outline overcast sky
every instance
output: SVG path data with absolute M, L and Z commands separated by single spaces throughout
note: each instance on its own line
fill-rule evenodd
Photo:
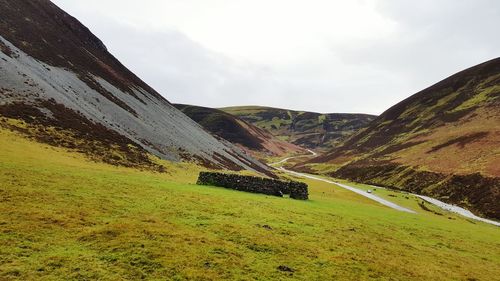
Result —
M 59 6 L 80 20 L 96 34 L 119 60 L 173 103 L 184 103 L 215 107 L 238 105 L 261 105 L 321 112 L 358 112 L 378 114 L 410 95 L 456 72 L 500 55 L 500 1 L 492 0 L 359 0 L 140 0 L 52 0 Z

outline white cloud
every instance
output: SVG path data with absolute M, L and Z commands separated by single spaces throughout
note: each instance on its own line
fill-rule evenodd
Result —
M 356 112 L 379 113 L 411 94 L 457 71 L 498 55 L 500 39 L 495 36 L 495 28 L 500 25 L 500 4 L 495 1 L 480 0 L 404 1 L 361 0 L 357 1 L 309 0 L 146 0 L 142 1 L 122 0 L 89 0 L 85 1 L 57 0 L 53 1 L 78 18 L 101 38 L 113 54 L 171 101 L 211 106 L 257 104 L 325 112 Z

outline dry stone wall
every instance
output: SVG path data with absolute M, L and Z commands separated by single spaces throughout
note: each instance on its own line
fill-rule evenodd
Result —
M 257 193 L 281 197 L 285 194 L 289 194 L 291 199 L 308 200 L 308 187 L 306 183 L 291 181 L 285 181 L 249 176 L 245 176 L 234 174 L 228 174 L 213 172 L 200 172 L 197 184 L 200 185 L 210 185 L 248 192 Z

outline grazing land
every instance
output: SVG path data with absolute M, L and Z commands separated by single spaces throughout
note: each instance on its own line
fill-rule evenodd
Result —
M 284 279 L 309 280 L 346 279 L 403 280 L 497 280 L 500 275 L 500 237 L 498 227 L 466 220 L 437 209 L 441 215 L 422 209 L 415 200 L 397 192 L 394 199 L 388 191 L 380 191 L 399 204 L 415 210 L 418 214 L 399 212 L 329 184 L 311 180 L 305 181 L 310 187 L 310 201 L 298 201 L 193 184 L 202 168 L 193 164 L 174 164 L 154 159 L 166 167 L 166 173 L 152 172 L 94 162 L 77 152 L 34 142 L 6 129 L 0 130 L 0 280 L 21 280 L 60 279 L 71 280 L 92 279 L 109 280 L 128 279 L 215 280 L 221 279 L 244 280 L 277 280 Z

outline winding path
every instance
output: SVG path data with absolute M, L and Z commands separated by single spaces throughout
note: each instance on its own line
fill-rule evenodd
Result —
M 412 210 L 398 205 L 394 203 L 367 192 L 348 185 L 325 179 L 315 176 L 308 174 L 301 173 L 293 171 L 287 169 L 282 166 L 278 166 L 277 169 L 290 174 L 300 177 L 312 179 L 325 182 L 330 183 L 351 191 L 380 203 L 391 208 L 401 211 L 411 213 L 417 213 Z M 500 226 L 500 222 L 495 221 L 486 219 L 475 215 L 470 211 L 460 207 L 454 205 L 448 204 L 433 198 L 416 194 L 408 193 L 415 196 L 444 210 L 452 212 L 468 218 L 480 221 L 497 226 Z M 284 163 L 291 159 L 308 156 L 313 157 L 317 155 L 317 153 L 313 151 L 308 149 L 311 155 L 306 155 L 291 157 L 286 158 L 278 162 L 270 164 L 268 165 L 275 166 L 280 165 Z M 372 186 L 375 188 L 380 188 L 382 187 Z
M 277 169 L 282 171 L 296 176 L 325 182 L 330 183 L 351 191 L 375 201 L 376 201 L 388 207 L 401 211 L 411 213 L 416 213 L 416 212 L 407 208 L 398 205 L 394 203 L 372 194 L 362 190 L 353 187 L 348 185 L 324 179 L 323 178 L 307 174 L 297 172 L 293 171 L 287 169 L 282 166 L 279 166 Z M 278 162 L 270 164 L 269 165 L 273 166 L 280 165 L 284 163 L 291 159 L 303 157 L 305 156 L 296 156 L 294 157 L 289 157 L 282 160 Z M 307 150 L 312 154 L 307 156 L 313 157 L 317 155 L 313 150 Z
M 459 207 L 455 205 L 448 204 L 433 198 L 421 195 L 416 194 L 412 194 L 418 197 L 427 202 L 435 205 L 442 209 L 452 212 L 456 213 L 465 217 L 476 220 L 491 224 L 498 226 L 500 226 L 500 222 L 495 221 L 486 219 L 475 215 L 473 213 L 466 209 Z

